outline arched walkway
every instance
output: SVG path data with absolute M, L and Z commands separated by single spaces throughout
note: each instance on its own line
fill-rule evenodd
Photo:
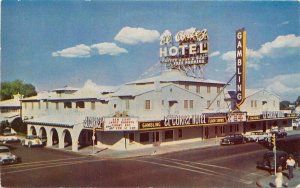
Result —
M 50 131 L 50 137 L 48 138 L 51 145 L 49 146 L 57 146 L 59 142 L 59 139 L 57 130 L 54 128 L 53 127 Z
M 36 132 L 36 130 L 34 126 L 31 126 L 30 129 L 29 135 L 37 135 Z
M 68 146 L 72 146 L 72 137 L 69 130 L 64 130 L 62 133 L 61 138 L 60 140 L 64 142 L 62 142 L 63 144 L 63 148 L 68 148 L 69 150 Z M 72 148 L 73 147 L 69 148 L 72 149 Z
M 89 146 L 93 145 L 93 139 L 92 141 L 93 132 L 92 130 L 82 129 L 79 135 L 78 140 L 78 149 L 79 149 Z M 96 137 L 94 142 L 95 142 L 96 145 L 97 138 Z
M 43 144 L 44 145 L 46 145 L 47 139 L 47 133 L 45 128 L 44 127 L 40 127 L 38 136 L 40 137 Z

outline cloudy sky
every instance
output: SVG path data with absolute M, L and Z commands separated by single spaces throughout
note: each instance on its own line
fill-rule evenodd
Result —
M 247 30 L 247 88 L 268 88 L 280 95 L 283 100 L 295 101 L 300 94 L 300 23 L 299 19 L 300 11 L 300 5 L 297 1 L 291 2 L 266 2 L 252 1 L 248 2 L 192 1 L 188 2 L 170 1 L 156 1 L 152 2 L 138 1 L 114 2 L 104 1 L 51 1 L 18 1 L 11 0 L 2 2 L 2 35 L 1 48 L 2 52 L 1 67 L 1 81 L 11 81 L 19 79 L 36 86 L 39 91 L 57 88 L 67 85 L 74 87 L 82 87 L 86 81 L 91 81 L 99 85 L 120 85 L 140 78 L 158 74 L 161 69 L 159 62 L 159 39 L 161 34 L 168 30 L 175 34 L 179 31 L 194 28 L 208 30 L 210 59 L 205 69 L 205 78 L 217 80 L 226 82 L 234 73 L 235 51 L 235 31 L 243 27 Z

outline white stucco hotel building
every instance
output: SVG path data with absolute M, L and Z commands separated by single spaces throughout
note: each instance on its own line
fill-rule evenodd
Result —
M 96 89 L 83 88 L 79 89 L 67 87 L 48 92 L 40 93 L 36 96 L 22 100 L 22 119 L 28 124 L 28 135 L 33 134 L 47 136 L 47 147 L 57 147 L 62 149 L 71 144 L 72 151 L 77 151 L 84 146 L 93 144 L 93 129 L 95 129 L 94 143 L 96 147 L 126 150 L 150 147 L 158 147 L 162 145 L 196 141 L 223 136 L 234 133 L 244 133 L 250 131 L 267 131 L 273 126 L 290 126 L 294 115 L 280 112 L 279 107 L 280 98 L 276 95 L 264 89 L 258 90 L 246 90 L 246 100 L 237 113 L 234 107 L 235 98 L 233 91 L 227 91 L 224 87 L 227 83 L 190 77 L 184 73 L 177 70 L 169 70 L 158 76 L 134 81 L 117 87 L 100 86 Z

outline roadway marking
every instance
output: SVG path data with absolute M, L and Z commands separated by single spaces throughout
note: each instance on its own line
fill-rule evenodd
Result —
M 176 166 L 165 164 L 149 161 L 147 161 L 135 159 L 134 161 L 136 161 L 153 164 L 166 167 L 179 169 L 182 170 L 189 171 L 193 172 L 207 175 L 214 176 L 228 180 L 245 184 L 249 184 L 247 185 L 254 183 L 251 181 L 245 180 L 238 178 L 230 176 L 226 174 L 222 174 L 211 170 L 201 168 L 193 166 L 180 163 L 175 162 L 171 162 L 178 165 L 187 166 L 192 168 L 197 169 L 197 170 L 195 170 L 188 168 Z M 165 161 L 170 162 L 170 161 L 162 159 L 158 159 L 156 160 L 161 160 Z M 199 170 L 209 171 L 208 172 L 204 172 L 200 171 Z
M 0 167 L 3 169 L 9 169 L 16 168 L 21 167 L 19 168 L 33 165 L 40 165 L 38 164 L 42 163 L 42 165 L 46 165 L 47 163 L 51 163 L 63 161 L 70 160 L 84 159 L 87 158 L 85 159 L 89 158 L 85 156 L 86 157 L 76 157 L 72 158 L 58 159 L 53 160 L 39 161 L 34 162 L 22 163 L 5 166 Z
M 62 163 L 58 164 L 50 165 L 46 166 L 42 166 L 33 168 L 18 170 L 11 171 L 7 172 L 3 172 L 0 174 L 9 174 L 21 172 L 36 170 L 40 169 L 51 168 L 59 166 L 64 166 L 78 164 L 82 163 L 86 163 L 95 162 L 102 161 L 102 159 L 97 159 L 95 160 L 83 161 L 67 162 Z

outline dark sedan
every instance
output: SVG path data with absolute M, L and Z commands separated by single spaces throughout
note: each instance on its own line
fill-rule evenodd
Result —
M 287 137 L 287 133 L 284 131 L 274 131 L 270 132 L 272 135 L 275 134 L 275 137 L 278 138 L 283 138 Z
M 232 134 L 230 135 L 229 135 L 222 139 L 221 140 L 220 144 L 223 145 L 241 144 L 246 142 L 246 138 L 243 135 L 239 134 Z

